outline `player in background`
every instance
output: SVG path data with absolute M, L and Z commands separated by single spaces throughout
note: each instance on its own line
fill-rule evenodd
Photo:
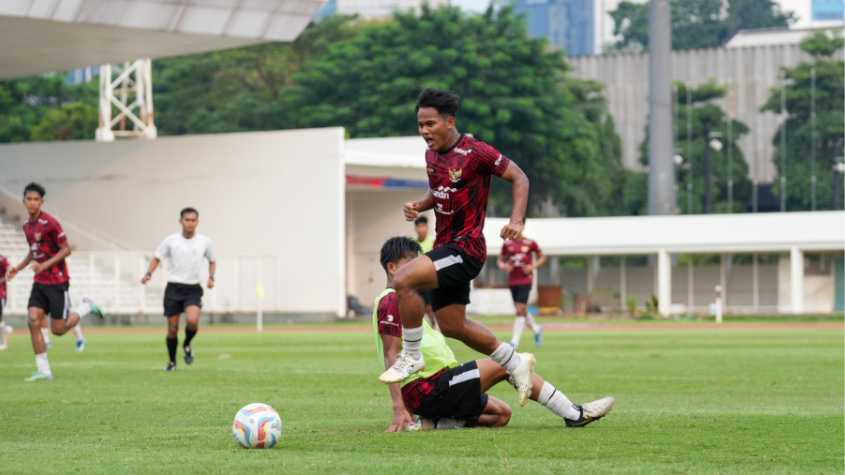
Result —
M 497 260 L 499 268 L 509 273 L 508 283 L 516 309 L 516 318 L 514 323 L 512 340 L 510 346 L 517 349 L 522 334 L 527 323 L 534 334 L 535 346 L 539 347 L 541 343 L 541 337 L 542 327 L 535 322 L 534 316 L 529 313 L 527 309 L 528 298 L 532 287 L 534 270 L 542 266 L 546 261 L 546 257 L 542 252 L 536 242 L 524 237 L 520 240 L 511 240 L 505 241 Z M 536 263 L 532 259 L 536 255 Z
M 404 210 L 407 221 L 416 220 L 421 212 L 433 209 L 436 216 L 436 238 L 433 250 L 411 261 L 397 272 L 394 283 L 402 317 L 403 353 L 379 379 L 386 384 L 398 383 L 425 368 L 426 363 L 421 351 L 424 307 L 418 291 L 431 289 L 432 307 L 443 335 L 462 341 L 471 348 L 490 357 L 512 375 L 518 389 L 520 405 L 524 405 L 531 391 L 535 357 L 529 353 L 519 354 L 508 344 L 499 341 L 489 329 L 478 323 L 466 318 L 466 306 L 469 302 L 470 283 L 479 273 L 486 258 L 486 244 L 483 233 L 491 176 L 498 176 L 513 185 L 513 207 L 510 219 L 500 232 L 501 239 L 521 239 L 529 186 L 528 179 L 519 167 L 486 143 L 458 132 L 455 118 L 458 108 L 458 97 L 450 91 L 427 87 L 420 95 L 416 107 L 419 132 L 429 147 L 425 155 L 430 188 L 420 201 L 405 203 Z
M 458 365 L 442 334 L 435 332 L 423 321 L 424 331 L 420 348 L 426 361 L 426 368 L 401 382 L 389 385 L 393 409 L 393 419 L 387 432 L 402 431 L 406 426 L 421 430 L 466 427 L 502 427 L 510 421 L 511 409 L 506 403 L 485 393 L 500 382 L 509 380 L 509 374 L 503 367 L 489 359 L 482 359 Z M 419 245 L 412 238 L 394 237 L 384 243 L 380 252 L 380 261 L 387 275 L 387 287 L 376 300 L 373 322 L 379 356 L 383 356 L 385 368 L 391 367 L 402 347 L 402 336 L 397 299 L 393 288 L 396 271 L 420 253 Z M 611 396 L 582 405 L 575 405 L 561 392 L 536 374 L 532 374 L 533 387 L 529 397 L 563 419 L 567 427 L 582 427 L 605 416 L 611 409 L 615 401 Z M 411 414 L 418 414 L 421 418 L 419 424 L 415 424 Z
M 68 292 L 70 279 L 65 260 L 71 253 L 71 248 L 66 236 L 57 220 L 41 210 L 44 201 L 45 189 L 37 183 L 31 183 L 25 187 L 23 201 L 29 216 L 23 227 L 31 251 L 21 263 L 9 269 L 7 277 L 10 281 L 22 270 L 31 264 L 35 276 L 28 304 L 28 321 L 36 363 L 37 371 L 24 381 L 52 380 L 53 376 L 48 361 L 44 339 L 41 329 L 43 321 L 48 314 L 51 318 L 51 330 L 54 335 L 60 336 L 69 331 L 74 331 L 84 347 L 84 342 L 78 328 L 79 321 L 90 313 L 103 318 L 102 310 L 90 299 L 84 298 L 82 304 L 72 310 Z
M 0 255 L 0 351 L 7 349 L 8 337 L 12 332 L 13 330 L 11 326 L 5 324 L 2 319 L 7 296 L 6 293 L 6 275 L 9 268 L 8 260 L 2 255 Z
M 184 362 L 188 365 L 193 364 L 194 354 L 191 343 L 197 332 L 202 304 L 203 288 L 200 286 L 203 258 L 209 260 L 209 275 L 206 286 L 211 290 L 214 286 L 214 276 L 216 268 L 216 262 L 211 239 L 195 231 L 198 224 L 198 210 L 189 207 L 181 210 L 179 223 L 182 227 L 182 232 L 167 236 L 157 249 L 147 272 L 141 280 L 141 284 L 146 284 L 162 259 L 169 258 L 170 264 L 164 298 L 164 315 L 168 320 L 168 326 L 166 342 L 170 361 L 163 371 L 175 371 L 178 342 L 179 316 L 184 312 L 185 316 L 185 339 L 183 343 Z
M 434 236 L 429 234 L 428 221 L 427 217 L 420 216 L 414 220 L 415 230 L 417 235 L 416 242 L 420 245 L 423 254 L 430 252 L 433 248 L 435 240 Z M 423 302 L 425 309 L 425 317 L 431 327 L 435 330 L 439 329 L 431 304 L 430 295 L 430 290 L 420 290 L 419 294 Z

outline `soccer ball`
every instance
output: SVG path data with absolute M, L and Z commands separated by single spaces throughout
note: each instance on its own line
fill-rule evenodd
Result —
M 273 447 L 281 436 L 282 430 L 282 423 L 276 411 L 268 405 L 260 403 L 253 403 L 245 406 L 236 413 L 232 428 L 233 435 L 240 446 L 244 448 L 259 448 L 268 449 Z

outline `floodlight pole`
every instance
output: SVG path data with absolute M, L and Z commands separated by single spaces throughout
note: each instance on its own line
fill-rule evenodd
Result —
M 675 176 L 673 159 L 672 118 L 671 102 L 672 98 L 671 41 L 670 0 L 651 0 L 649 10 L 649 151 L 648 207 L 650 215 L 672 215 L 676 213 L 675 184 Z
M 816 212 L 816 183 L 817 179 L 816 174 L 816 72 L 814 67 L 810 69 L 811 77 L 811 210 Z
M 151 60 L 148 58 L 124 63 L 122 67 L 113 68 L 111 64 L 102 65 L 100 69 L 99 124 L 96 134 L 96 140 L 102 142 L 114 141 L 116 137 L 131 137 L 153 139 L 158 135 L 153 118 L 153 110 L 151 78 Z M 127 130 L 127 119 L 132 123 L 133 127 Z M 112 117 L 113 107 L 117 112 L 116 116 Z M 113 72 L 117 74 L 116 78 L 112 78 Z

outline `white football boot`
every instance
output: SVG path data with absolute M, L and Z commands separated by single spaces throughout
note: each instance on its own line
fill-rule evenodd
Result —
M 605 416 L 612 408 L 615 402 L 614 397 L 605 397 L 605 398 L 584 404 L 580 406 L 574 406 L 582 411 L 578 420 L 574 421 L 567 419 L 565 421 L 567 427 L 581 427 L 598 420 Z
M 535 356 L 530 353 L 520 353 L 521 360 L 520 364 L 517 368 L 511 375 L 511 382 L 518 391 L 520 407 L 524 407 L 530 397 L 533 386 L 533 377 L 536 360 Z
M 400 354 L 392 366 L 379 377 L 380 381 L 386 384 L 400 383 L 409 377 L 425 368 L 425 362 L 423 357 L 420 353 L 419 359 L 415 359 L 411 356 L 407 354 Z

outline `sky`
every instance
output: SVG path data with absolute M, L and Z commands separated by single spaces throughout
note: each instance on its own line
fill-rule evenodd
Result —
M 477 12 L 482 12 L 486 10 L 491 0 L 451 0 L 452 5 L 460 6 L 464 10 L 472 11 Z

